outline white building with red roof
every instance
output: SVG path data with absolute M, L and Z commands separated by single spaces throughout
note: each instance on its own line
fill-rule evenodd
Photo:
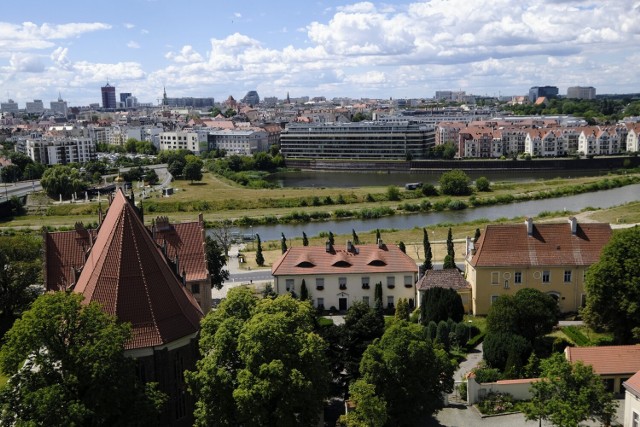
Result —
M 640 427 L 640 369 L 636 374 L 623 383 L 624 388 L 626 389 L 625 394 L 624 419 L 624 427 Z
M 383 307 L 393 309 L 399 298 L 406 298 L 411 307 L 415 306 L 415 285 L 417 278 L 418 268 L 414 260 L 403 252 L 395 245 L 386 245 L 382 241 L 377 244 L 355 245 L 349 242 L 342 248 L 328 244 L 324 246 L 305 246 L 289 248 L 272 267 L 276 293 L 281 294 L 293 292 L 299 295 L 303 280 L 309 292 L 310 297 L 315 307 L 345 311 L 355 302 L 361 301 L 373 307 L 375 300 L 374 293 L 376 284 L 381 282 L 383 291 Z
M 626 382 L 640 370 L 640 345 L 619 345 L 617 346 L 577 347 L 569 347 L 565 348 L 565 355 L 567 360 L 572 363 L 579 361 L 586 365 L 592 366 L 594 372 L 600 376 L 605 383 L 607 390 L 614 393 L 621 393 L 622 389 L 621 385 Z M 632 380 L 631 384 L 635 384 Z

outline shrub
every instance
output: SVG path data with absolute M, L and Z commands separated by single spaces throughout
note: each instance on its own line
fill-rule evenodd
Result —
M 448 204 L 448 208 L 451 210 L 462 210 L 467 208 L 467 205 L 461 200 L 453 200 Z
M 437 196 L 438 192 L 435 186 L 431 184 L 427 183 L 428 184 L 423 184 L 421 191 L 424 196 Z
M 513 397 L 506 393 L 489 392 L 484 400 L 480 401 L 477 406 L 480 411 L 481 412 L 486 415 L 500 414 L 502 413 L 514 411 Z
M 490 181 L 485 177 L 479 177 L 475 182 L 476 189 L 479 191 L 484 192 L 490 191 Z
M 589 339 L 575 326 L 567 326 L 562 328 L 562 332 L 566 335 L 578 346 L 586 346 L 590 344 Z

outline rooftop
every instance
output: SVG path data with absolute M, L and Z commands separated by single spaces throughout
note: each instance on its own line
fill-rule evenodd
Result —
M 630 375 L 640 371 L 640 345 L 623 345 L 619 346 L 581 347 L 566 347 L 565 352 L 566 359 L 572 363 L 579 361 L 586 365 L 591 365 L 596 373 L 600 375 L 615 375 L 626 374 Z

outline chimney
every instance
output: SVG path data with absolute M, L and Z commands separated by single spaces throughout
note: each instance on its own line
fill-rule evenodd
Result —
M 525 220 L 525 222 L 527 229 L 527 234 L 528 236 L 532 236 L 533 234 L 533 219 L 529 217 L 528 216 Z
M 575 217 L 571 217 L 568 219 L 571 229 L 571 234 L 575 236 L 577 233 L 577 220 Z
M 326 253 L 331 253 L 332 251 L 331 243 L 328 241 L 326 241 L 325 245 L 325 249 Z
M 348 252 L 352 252 L 353 250 L 353 246 L 352 241 L 348 240 L 346 246 L 347 253 Z
M 186 286 L 186 272 L 183 267 L 181 278 L 182 280 L 182 284 L 185 288 Z

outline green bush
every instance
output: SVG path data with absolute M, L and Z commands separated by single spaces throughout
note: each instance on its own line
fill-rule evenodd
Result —
M 513 411 L 514 409 L 513 397 L 507 393 L 489 392 L 483 401 L 481 401 L 476 405 L 482 414 L 489 415 L 499 414 Z
M 578 346 L 587 346 L 591 344 L 589 339 L 575 326 L 567 326 L 562 328 L 562 332 L 566 335 Z

